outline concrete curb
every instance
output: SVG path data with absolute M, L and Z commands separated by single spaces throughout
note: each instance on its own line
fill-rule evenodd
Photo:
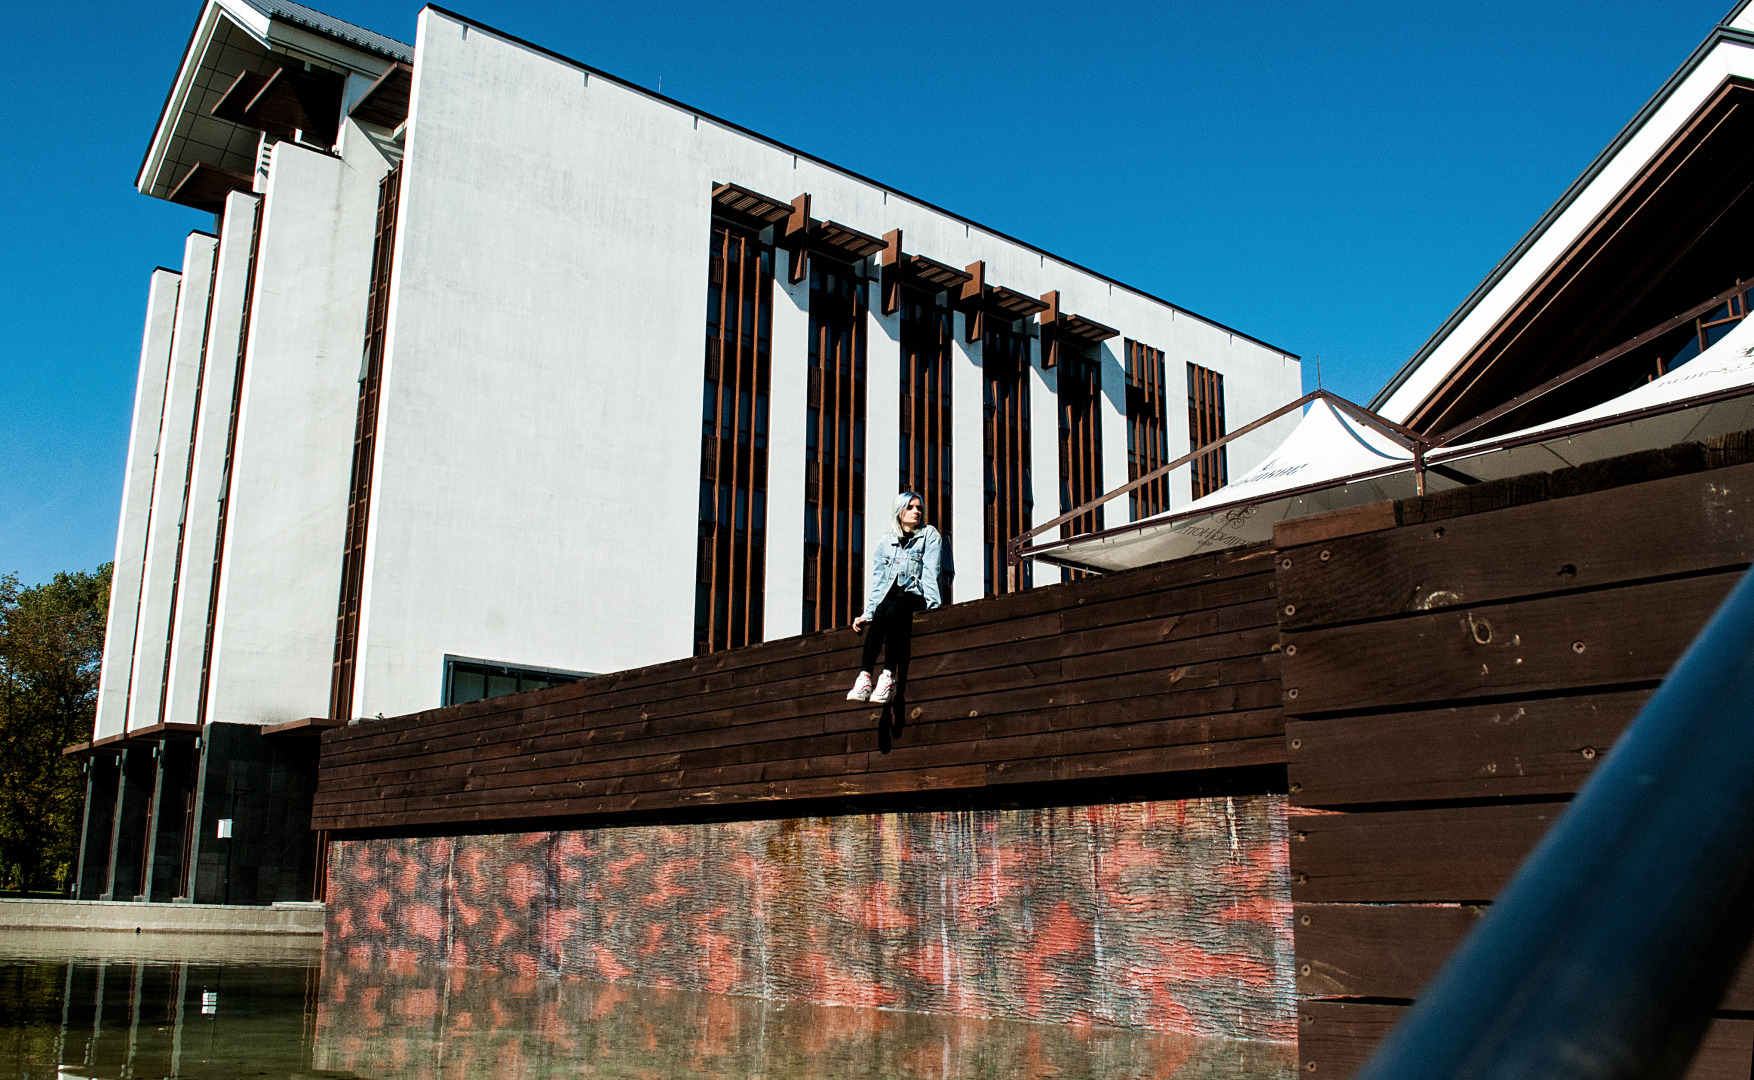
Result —
M 88 901 L 0 898 L 0 930 L 76 930 L 167 933 L 322 935 L 326 910 L 321 903 L 277 904 L 272 906 L 206 905 L 115 901 Z

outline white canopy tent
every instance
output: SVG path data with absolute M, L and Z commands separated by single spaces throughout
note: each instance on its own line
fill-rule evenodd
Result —
M 1325 393 L 1310 401 L 1298 426 L 1261 464 L 1219 490 L 1178 509 L 1122 527 L 1025 548 L 1022 555 L 1076 568 L 1116 570 L 1239 546 L 1270 538 L 1276 521 L 1414 494 L 1413 455 L 1409 442 L 1359 418 L 1366 411 Z
M 1275 522 L 1417 494 L 1412 438 L 1386 430 L 1387 422 L 1342 399 L 1317 392 L 1294 432 L 1260 465 L 1223 488 L 1182 508 L 1128 525 L 1022 548 L 1020 555 L 1076 568 L 1115 571 L 1270 539 Z M 1616 398 L 1558 420 L 1467 444 L 1428 450 L 1425 457 L 1427 491 L 1445 490 L 1463 483 L 1552 470 L 1629 453 L 1754 428 L 1754 319 L 1747 319 L 1686 365 Z

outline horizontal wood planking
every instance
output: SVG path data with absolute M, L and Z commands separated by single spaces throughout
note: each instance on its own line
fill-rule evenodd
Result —
M 1415 999 L 1489 908 L 1475 905 L 1299 904 L 1293 906 L 1296 937 L 1296 984 L 1300 998 L 1338 997 Z M 1737 973 L 1720 1006 L 1723 1011 L 1754 1012 L 1754 955 L 1753 951 Z
M 1314 720 L 1289 720 L 1286 725 L 1290 797 L 1293 805 L 1318 806 L 1536 796 L 1576 793 L 1652 693 L 1642 690 Z
M 1285 637 L 1283 677 L 1288 714 L 1310 714 L 1460 701 L 1478 697 L 1550 693 L 1590 687 L 1656 685 L 1740 577 L 1735 571 L 1615 588 L 1309 630 Z
M 1281 551 L 1276 582 L 1281 603 L 1295 609 L 1280 620 L 1287 632 L 1318 626 L 1622 584 L 1746 565 L 1754 558 L 1754 465 L 1745 465 L 1448 520 L 1435 525 L 1397 528 Z
M 1368 1060 L 1375 1047 L 1407 1010 L 1406 1006 L 1330 1001 L 1306 1001 L 1298 1003 L 1299 1071 L 1329 1080 L 1345 1080 L 1355 1074 Z M 1754 1052 L 1754 1020 L 1721 1017 L 1712 1021 L 1683 1080 L 1748 1080 L 1750 1059 Z
M 1390 810 L 1298 816 L 1291 819 L 1290 866 L 1294 902 L 1478 902 L 1491 900 L 1568 804 L 1563 801 L 1412 810 Z
M 334 830 L 383 829 L 652 811 L 1131 776 L 1281 763 L 1284 750 L 1271 553 L 1262 548 L 1101 577 L 926 614 L 917 625 L 915 659 L 900 727 L 886 751 L 878 730 L 881 710 L 844 701 L 859 642 L 843 632 L 835 646 L 780 642 L 733 652 L 768 656 L 724 665 L 697 658 L 551 690 L 339 729 L 324 741 L 314 826 Z

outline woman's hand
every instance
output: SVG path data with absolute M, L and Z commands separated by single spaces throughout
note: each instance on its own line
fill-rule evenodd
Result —
M 869 624 L 869 620 L 862 615 L 860 615 L 853 620 L 851 627 L 856 634 L 862 634 L 865 628 Z

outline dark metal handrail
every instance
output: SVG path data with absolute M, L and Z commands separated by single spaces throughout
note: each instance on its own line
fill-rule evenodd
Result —
M 1754 578 L 1744 576 L 1548 835 L 1519 869 L 1486 915 L 1357 1077 L 1361 1080 L 1421 1078 L 1664 1078 L 1682 1075 L 1754 934 Z

